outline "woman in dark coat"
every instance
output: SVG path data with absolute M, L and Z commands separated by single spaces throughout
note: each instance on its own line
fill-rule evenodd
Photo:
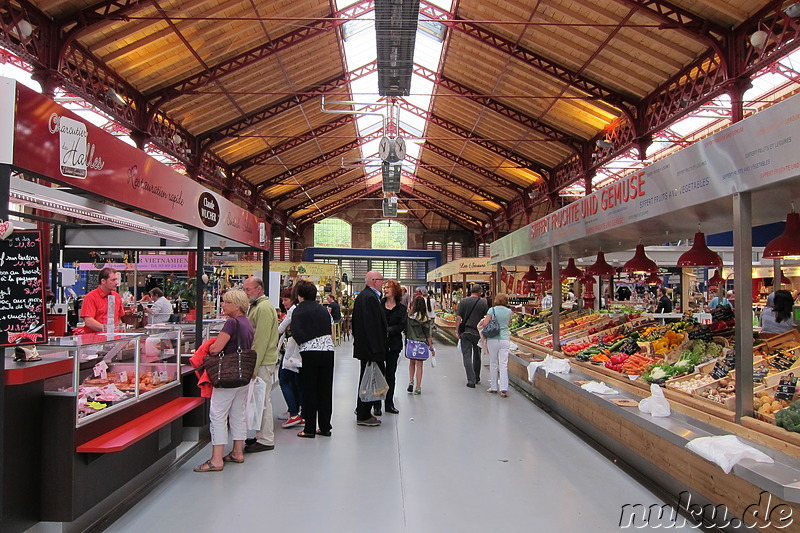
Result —
M 386 359 L 386 379 L 389 386 L 385 402 L 385 410 L 389 413 L 396 414 L 400 411 L 394 406 L 395 377 L 399 356 L 403 348 L 403 342 L 402 335 L 406 328 L 407 311 L 401 302 L 402 292 L 400 284 L 395 280 L 388 280 L 384 285 L 382 302 L 387 322 L 387 329 L 388 337 Z M 380 407 L 373 409 L 376 416 L 381 416 Z

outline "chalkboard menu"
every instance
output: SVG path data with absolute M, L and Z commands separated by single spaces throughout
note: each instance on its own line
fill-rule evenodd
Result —
M 40 230 L 16 231 L 4 240 L 0 240 L 0 323 L 2 327 L 0 334 L 0 346 L 35 344 L 46 342 L 47 333 L 44 300 L 45 290 L 41 265 L 42 247 Z

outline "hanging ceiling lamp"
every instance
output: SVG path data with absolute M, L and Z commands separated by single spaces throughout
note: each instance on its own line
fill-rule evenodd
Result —
M 781 268 L 780 273 L 780 281 L 781 285 L 791 285 L 792 283 L 790 279 L 784 275 L 784 274 Z
M 708 286 L 718 286 L 725 283 L 725 279 L 721 276 L 720 271 L 720 269 L 717 269 L 712 277 L 707 282 Z
M 657 274 L 653 273 L 647 277 L 644 281 L 647 285 L 655 285 L 659 286 L 663 285 L 663 281 Z
M 604 252 L 600 251 L 597 254 L 597 258 L 595 263 L 584 270 L 585 276 L 612 277 L 616 274 L 616 270 L 614 267 L 607 263 L 604 257 Z
M 569 279 L 574 279 L 581 278 L 583 274 L 581 270 L 576 267 L 575 262 L 573 257 L 568 260 L 568 265 L 563 269 L 561 269 L 559 273 L 559 277 L 562 282 Z
M 552 277 L 552 267 L 551 262 L 547 262 L 547 264 L 544 270 L 540 275 L 546 281 L 551 281 Z
M 719 255 L 708 248 L 706 244 L 705 234 L 701 232 L 695 232 L 694 241 L 691 249 L 681 255 L 677 262 L 677 266 L 682 267 L 722 267 L 722 260 Z
M 524 275 L 522 279 L 523 281 L 534 282 L 536 281 L 539 276 L 534 266 L 532 264 Z
M 654 273 L 658 272 L 659 267 L 654 261 L 647 257 L 643 245 L 639 244 L 636 248 L 635 254 L 633 258 L 626 262 L 622 269 L 623 273 Z
M 800 259 L 800 214 L 794 212 L 794 207 L 787 217 L 783 233 L 769 242 L 764 249 L 762 257 L 767 258 L 773 258 Z

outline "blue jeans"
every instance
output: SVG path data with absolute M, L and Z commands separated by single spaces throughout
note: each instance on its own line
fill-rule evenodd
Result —
M 290 416 L 295 416 L 299 414 L 302 402 L 302 389 L 300 373 L 281 368 L 279 371 L 279 381 L 282 393 L 286 402 Z

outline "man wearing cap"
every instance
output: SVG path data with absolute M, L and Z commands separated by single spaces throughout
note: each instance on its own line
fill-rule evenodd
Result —
M 476 326 L 488 311 L 488 305 L 485 299 L 481 297 L 482 287 L 476 284 L 471 287 L 470 296 L 461 300 L 457 308 L 456 329 L 456 335 L 460 340 L 460 344 L 467 380 L 466 387 L 475 388 L 476 384 L 480 382 L 481 360 L 481 350 L 479 345 L 480 337 Z

